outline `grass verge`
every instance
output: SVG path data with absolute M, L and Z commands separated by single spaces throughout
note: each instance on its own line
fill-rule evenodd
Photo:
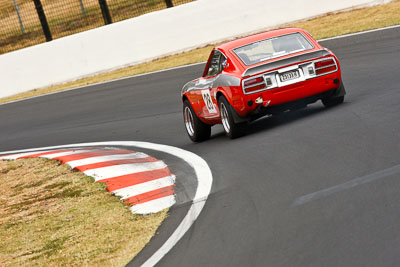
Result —
M 155 214 L 144 216 L 132 214 L 127 207 L 120 202 L 118 198 L 105 191 L 105 186 L 100 183 L 94 183 L 93 179 L 78 172 L 72 172 L 68 166 L 60 164 L 56 161 L 36 158 L 11 161 L 0 161 L 0 237 L 0 266 L 58 266 L 62 265 L 75 266 L 87 265 L 92 266 L 124 266 L 140 251 L 155 233 L 158 227 L 167 215 L 167 210 Z
M 388 4 L 345 12 L 328 14 L 320 17 L 287 25 L 284 27 L 299 27 L 308 30 L 316 39 L 320 39 L 373 29 L 400 24 L 400 0 L 398 0 Z M 163 58 L 146 63 L 125 68 L 75 81 L 40 89 L 35 90 L 0 99 L 0 103 L 8 102 L 68 89 L 111 80 L 164 69 L 205 61 L 207 60 L 208 56 L 214 45 Z

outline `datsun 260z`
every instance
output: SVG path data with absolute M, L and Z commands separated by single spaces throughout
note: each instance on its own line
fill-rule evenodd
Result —
M 319 100 L 326 106 L 332 106 L 342 103 L 346 94 L 341 75 L 341 71 L 338 59 L 331 51 L 323 47 L 307 32 L 298 28 L 289 28 L 270 31 L 231 41 L 214 48 L 209 57 L 202 77 L 189 82 L 184 85 L 181 94 L 185 127 L 191 140 L 197 142 L 209 139 L 211 132 L 211 126 L 222 123 L 225 134 L 231 138 L 235 138 L 244 135 L 248 122 L 268 114 L 272 115 L 289 110 L 299 109 Z

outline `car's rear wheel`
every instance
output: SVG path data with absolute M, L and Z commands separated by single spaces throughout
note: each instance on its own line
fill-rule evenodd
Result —
M 331 97 L 321 99 L 322 102 L 325 107 L 330 107 L 338 105 L 343 103 L 344 101 L 344 95 L 340 96 L 337 96 L 333 95 L 334 96 L 329 96 Z M 340 86 L 337 90 L 341 91 L 345 91 L 343 83 L 342 82 Z
M 247 123 L 248 122 L 236 123 L 234 122 L 230 104 L 229 103 L 223 95 L 219 99 L 219 107 L 222 124 L 226 135 L 232 139 L 237 138 L 244 135 L 246 133 Z
M 208 125 L 202 122 L 196 115 L 188 100 L 185 100 L 183 104 L 183 111 L 185 127 L 189 137 L 193 142 L 199 142 L 204 141 L 210 138 L 211 132 L 211 125 Z

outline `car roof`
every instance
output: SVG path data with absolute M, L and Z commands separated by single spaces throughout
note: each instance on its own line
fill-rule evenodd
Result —
M 220 49 L 224 51 L 233 49 L 244 45 L 263 40 L 279 36 L 298 32 L 304 33 L 306 32 L 302 29 L 298 28 L 286 28 L 282 29 L 278 29 L 260 33 L 237 39 L 220 45 L 216 47 L 216 49 Z

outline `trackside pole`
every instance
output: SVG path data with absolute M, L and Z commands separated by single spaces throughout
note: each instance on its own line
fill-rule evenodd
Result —
M 113 23 L 112 22 L 112 21 L 108 6 L 106 0 L 99 0 L 99 3 L 102 13 L 105 25 Z
M 167 8 L 173 7 L 173 5 L 172 0 L 165 0 L 165 2 L 167 6 Z
M 35 7 L 41 24 L 44 34 L 46 38 L 46 41 L 51 41 L 52 39 L 52 37 L 47 20 L 44 12 L 43 7 L 40 0 L 34 0 Z

